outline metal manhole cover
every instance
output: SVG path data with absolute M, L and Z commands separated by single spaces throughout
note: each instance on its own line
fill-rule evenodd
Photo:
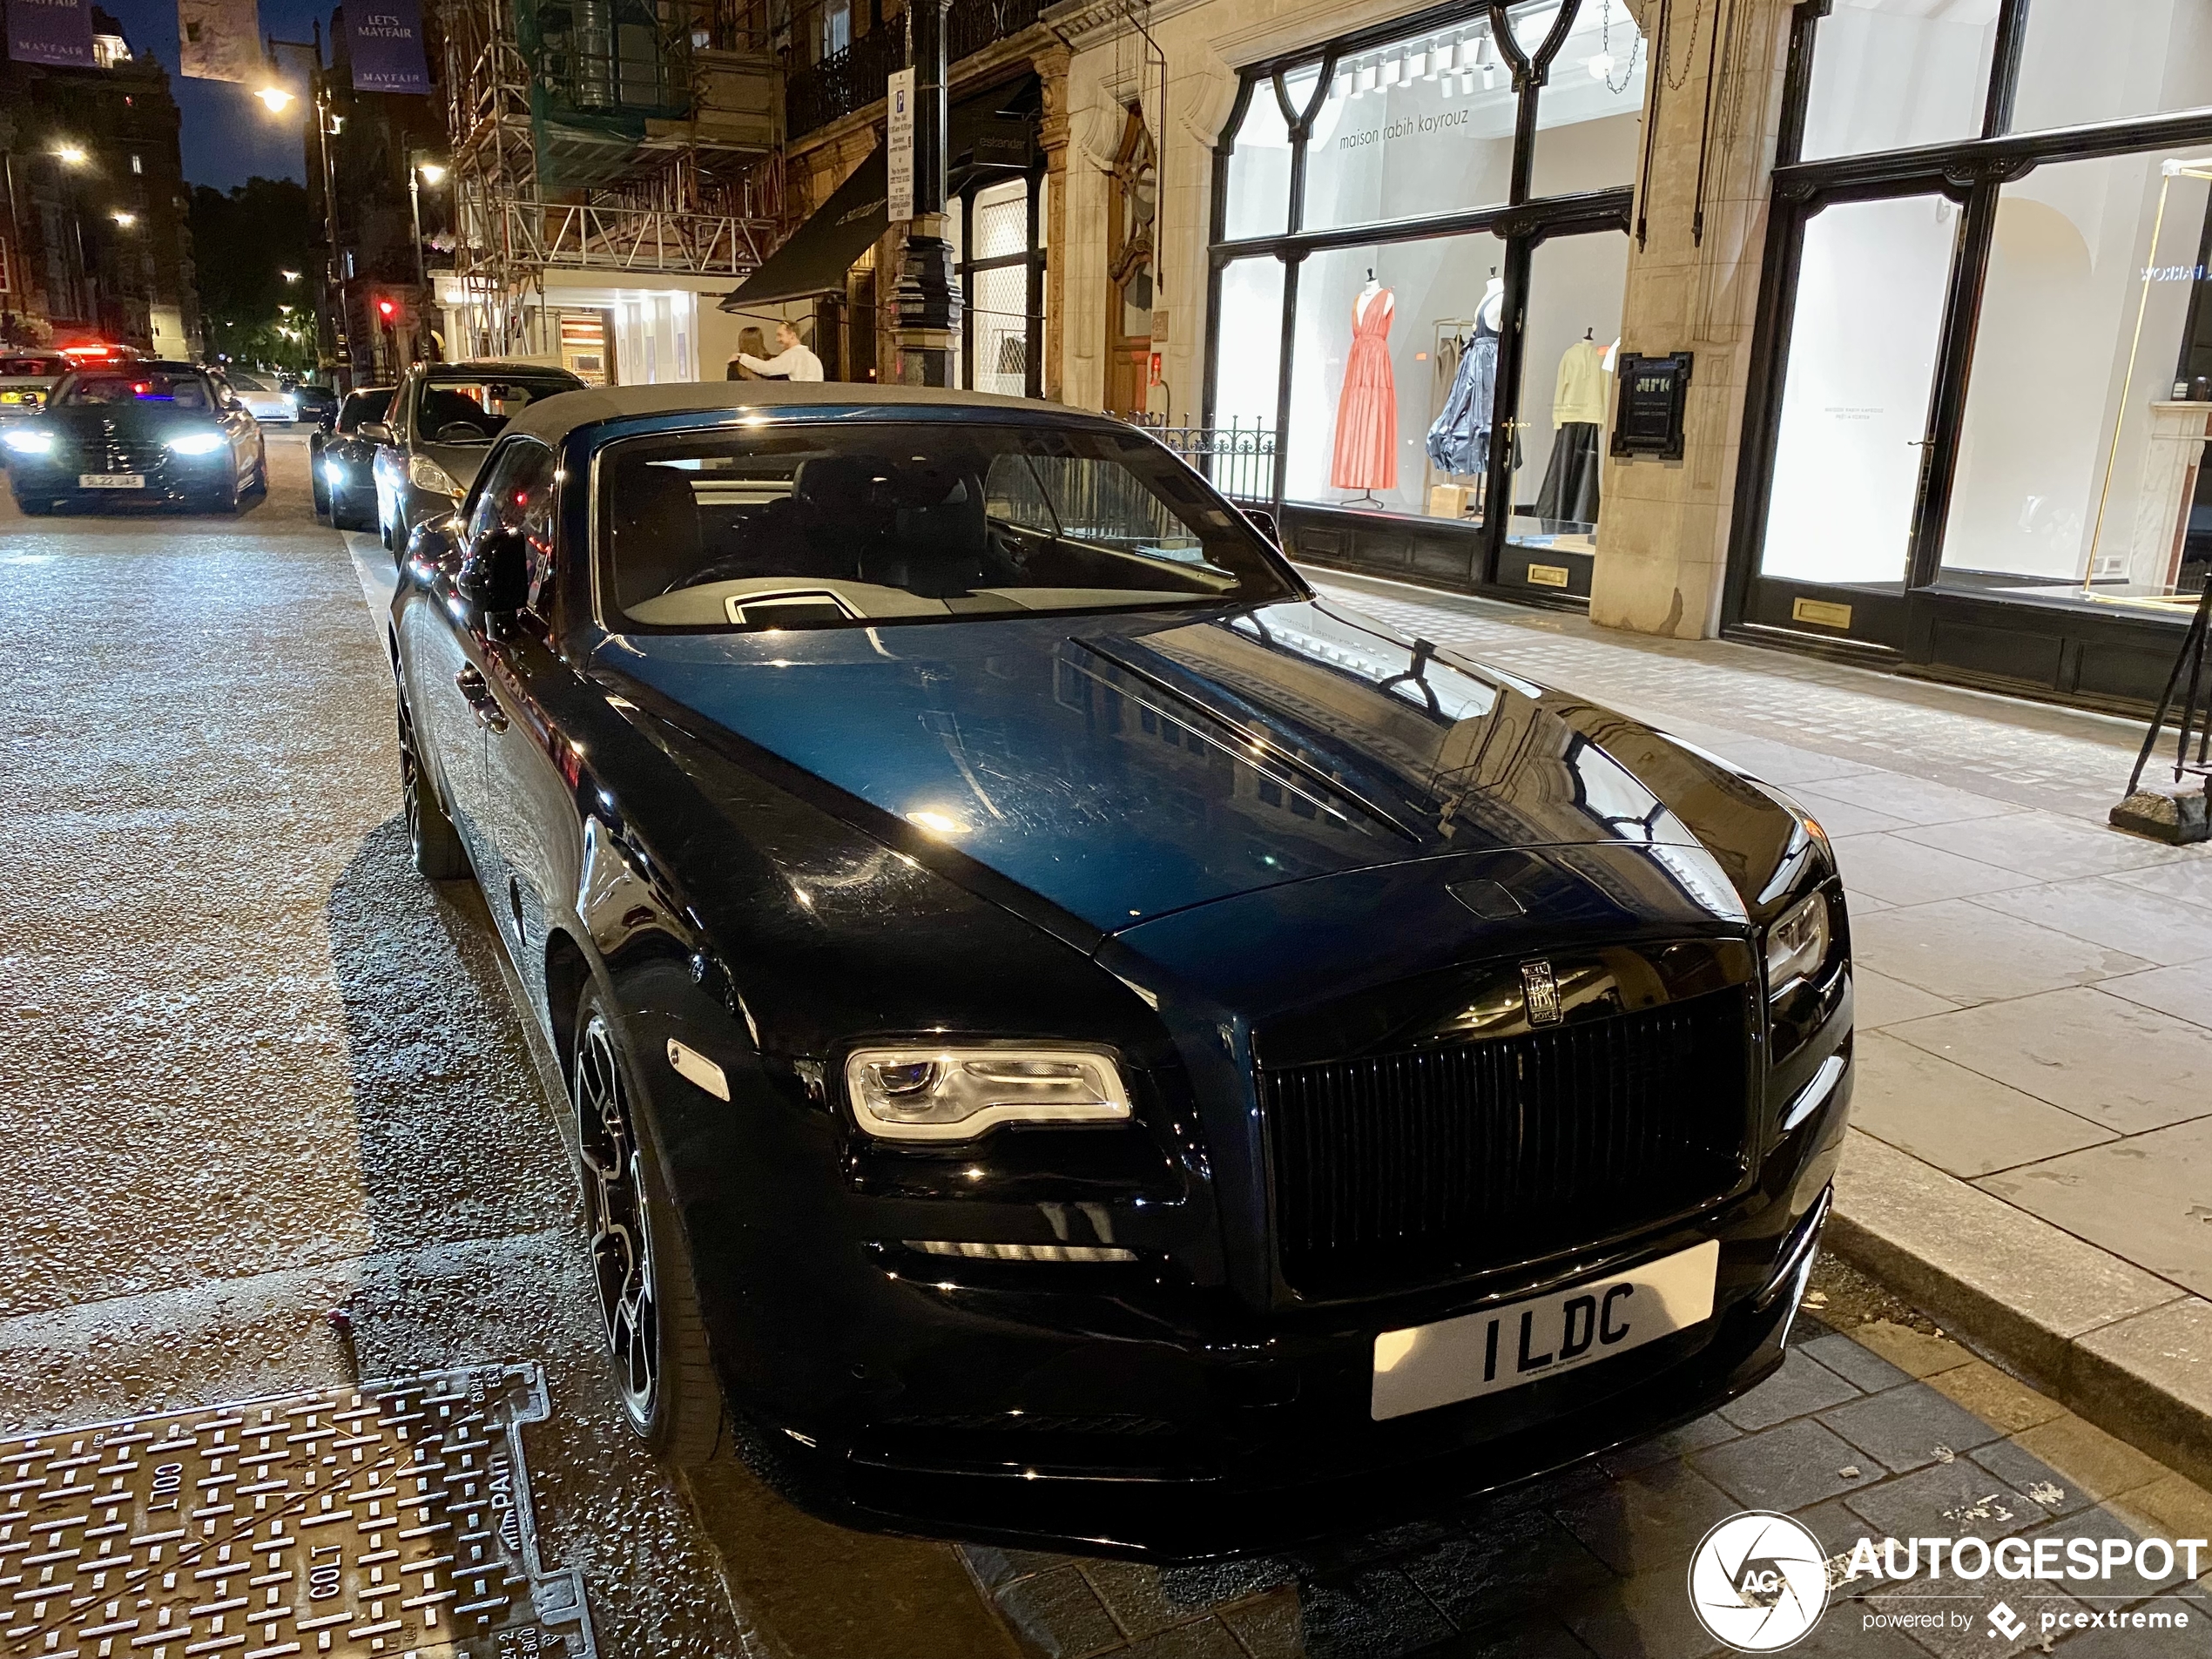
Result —
M 592 1659 L 596 1647 L 577 1571 L 546 1571 L 538 1559 L 519 1426 L 550 1413 L 543 1371 L 532 1365 L 459 1370 L 0 1440 L 0 1648 L 8 1659 L 275 1659 L 293 1655 L 395 1659 Z

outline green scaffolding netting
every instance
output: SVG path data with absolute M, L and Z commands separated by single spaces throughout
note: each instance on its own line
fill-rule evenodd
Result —
M 681 25 L 665 20 L 650 0 L 515 0 L 517 46 L 529 68 L 532 125 L 540 187 L 548 190 L 597 185 L 624 170 L 650 120 L 682 119 L 690 114 L 690 39 Z

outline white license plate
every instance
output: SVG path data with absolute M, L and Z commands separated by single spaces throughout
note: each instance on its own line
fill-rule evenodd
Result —
M 1615 1356 L 1711 1318 L 1719 1244 L 1708 1240 L 1672 1256 L 1542 1297 L 1421 1326 L 1380 1333 L 1374 1340 L 1371 1414 L 1382 1420 L 1511 1388 Z
M 141 475 L 131 474 L 80 474 L 79 486 L 85 489 L 135 489 L 145 488 L 145 477 Z

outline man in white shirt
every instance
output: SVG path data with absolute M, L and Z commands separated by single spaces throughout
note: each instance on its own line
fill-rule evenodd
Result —
M 777 325 L 777 341 L 779 354 L 772 358 L 760 358 L 739 352 L 732 361 L 760 376 L 781 378 L 792 381 L 823 381 L 824 374 L 820 359 L 802 343 L 794 325 L 785 320 Z

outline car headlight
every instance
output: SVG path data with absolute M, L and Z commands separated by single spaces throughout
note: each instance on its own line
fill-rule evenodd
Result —
M 51 453 L 56 445 L 54 436 L 51 432 L 27 428 L 8 430 L 2 440 L 12 452 L 27 455 L 44 455 Z
M 418 455 L 409 458 L 407 475 L 413 484 L 425 490 L 445 494 L 458 501 L 465 493 L 462 488 L 441 465 L 430 457 Z
M 1788 910 L 1768 928 L 1766 949 L 1766 976 L 1770 997 L 1776 996 L 1795 982 L 1814 973 L 1827 958 L 1831 937 L 1828 897 L 1824 893 L 1817 892 Z
M 332 484 L 342 486 L 347 481 L 346 469 L 341 462 L 333 460 L 327 460 L 324 463 L 323 471 L 327 482 Z
M 955 1141 L 973 1138 L 996 1125 L 1011 1122 L 1060 1123 L 1128 1121 L 1130 1103 L 1116 1063 L 1108 1055 L 1084 1049 L 1004 1047 L 870 1049 L 853 1052 L 845 1067 L 848 1096 L 860 1126 L 873 1136 L 909 1141 Z
M 165 447 L 174 453 L 185 456 L 197 456 L 209 455 L 226 446 L 226 441 L 223 434 L 216 432 L 192 432 L 171 438 L 165 442 Z

